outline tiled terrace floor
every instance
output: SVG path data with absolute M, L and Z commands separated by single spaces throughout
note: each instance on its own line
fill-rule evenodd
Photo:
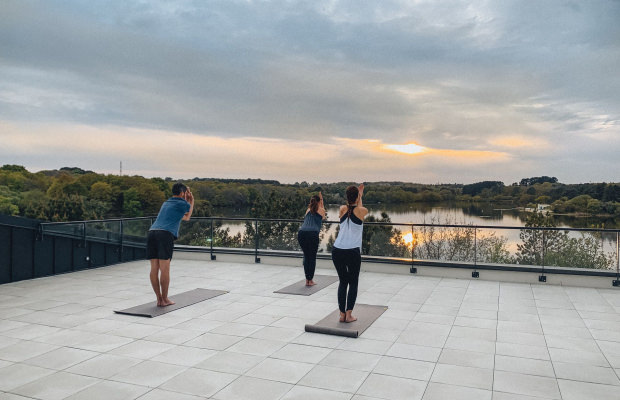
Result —
M 112 311 L 140 304 L 153 299 L 147 277 L 148 263 L 143 261 L 0 286 L 0 399 L 19 399 L 203 399 L 309 399 L 324 400 L 419 399 L 532 400 L 537 398 L 620 400 L 620 290 L 580 288 L 449 279 L 361 272 L 359 303 L 389 305 L 389 309 L 358 339 L 304 333 L 304 324 L 316 322 L 334 309 L 337 283 L 309 297 L 274 294 L 273 291 L 303 278 L 301 268 L 248 264 L 189 261 L 176 258 L 173 262 L 172 294 L 198 287 L 228 290 L 228 294 L 152 319 L 117 315 Z M 323 274 L 333 274 L 333 270 L 319 270 Z

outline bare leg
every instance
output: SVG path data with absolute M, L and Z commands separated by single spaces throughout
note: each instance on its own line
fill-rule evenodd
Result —
M 150 277 L 151 284 L 157 298 L 157 306 L 164 306 L 162 295 L 160 290 L 159 271 L 159 260 L 155 259 L 150 259 L 151 266 Z
M 353 316 L 352 315 L 352 310 L 347 310 L 345 316 L 345 322 L 353 322 L 357 320 L 357 318 Z
M 161 271 L 160 277 L 161 293 L 163 304 L 165 306 L 172 305 L 176 303 L 168 298 L 168 292 L 170 280 L 170 260 L 159 260 L 160 271 Z

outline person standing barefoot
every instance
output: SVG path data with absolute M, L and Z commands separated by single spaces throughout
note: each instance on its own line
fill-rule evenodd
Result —
M 340 223 L 338 235 L 334 243 L 334 247 L 332 251 L 332 260 L 339 276 L 338 301 L 340 313 L 340 322 L 352 322 L 358 319 L 352 315 L 357 295 L 359 275 L 361 264 L 361 251 L 363 227 L 363 221 L 369 212 L 362 204 L 362 199 L 364 188 L 363 182 L 359 187 L 349 186 L 346 191 L 347 204 L 340 207 L 339 214 Z
M 298 233 L 298 241 L 302 250 L 304 255 L 303 262 L 306 281 L 306 286 L 312 286 L 316 284 L 313 280 L 316 266 L 316 256 L 318 251 L 319 239 L 319 234 L 322 222 L 326 215 L 321 192 L 311 197 L 304 219 L 304 221 Z
M 181 183 L 175 183 L 172 188 L 172 197 L 163 203 L 158 214 L 157 218 L 150 228 L 147 238 L 147 257 L 150 261 L 151 268 L 150 275 L 151 284 L 157 298 L 157 306 L 164 307 L 175 303 L 168 298 L 168 291 L 170 280 L 170 264 L 173 252 L 174 242 L 177 238 L 181 221 L 189 221 L 194 208 L 194 198 L 189 188 Z

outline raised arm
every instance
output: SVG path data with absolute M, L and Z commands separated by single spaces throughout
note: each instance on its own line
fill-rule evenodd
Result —
M 321 215 L 325 220 L 326 215 L 326 211 L 324 206 L 323 197 L 321 192 L 320 191 L 318 195 L 320 199 L 320 200 L 318 208 L 318 214 Z
M 364 219 L 368 213 L 368 210 L 364 207 L 363 206 L 363 201 L 362 201 L 364 189 L 364 185 L 362 182 L 358 188 L 359 192 L 358 196 L 357 207 L 355 208 L 354 213 L 357 212 L 356 215 L 362 219 Z
M 188 212 L 184 214 L 183 218 L 181 219 L 184 221 L 189 221 L 193 212 L 194 204 L 194 199 L 193 195 L 188 187 L 186 191 L 183 196 L 186 201 L 190 204 L 190 208 Z

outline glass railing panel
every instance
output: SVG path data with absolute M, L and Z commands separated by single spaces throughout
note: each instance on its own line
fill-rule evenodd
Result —
M 113 220 L 111 221 L 90 221 L 85 223 L 86 240 L 90 240 L 101 241 L 113 243 L 119 243 L 121 239 L 121 220 Z
M 293 251 L 301 251 L 298 241 L 297 234 L 301 226 L 301 222 L 283 221 L 264 221 L 260 220 L 258 224 L 259 250 L 266 250 Z
M 68 237 L 82 239 L 84 234 L 84 223 L 80 222 L 75 223 L 47 224 L 42 225 L 42 232 L 45 236 L 45 234 L 55 235 Z
M 366 224 L 364 228 L 362 244 L 362 251 L 363 255 L 377 256 L 382 257 L 411 258 L 411 251 L 413 244 L 413 237 L 410 226 L 406 226 L 383 224 Z
M 149 218 L 144 218 L 142 219 L 129 219 L 123 220 L 122 230 L 123 240 L 123 244 L 134 245 L 146 245 L 146 240 L 148 232 L 152 224 L 152 220 Z
M 423 260 L 428 260 L 458 262 L 469 262 L 473 263 L 475 259 L 475 227 L 470 225 L 465 225 L 454 227 L 431 225 L 424 226 L 416 226 L 414 229 L 414 239 L 415 243 L 414 252 L 414 257 Z
M 192 218 L 191 220 L 182 222 L 179 232 L 179 238 L 174 243 L 180 245 L 201 246 L 207 248 L 213 247 L 216 248 L 254 248 L 253 221 L 249 220 L 245 220 L 218 218 Z
M 499 264 L 515 264 L 516 253 L 518 249 L 519 237 L 520 230 L 485 228 L 476 228 L 476 250 L 475 259 L 476 263 Z
M 543 247 L 544 258 L 543 259 L 545 266 L 607 270 L 614 270 L 616 266 L 616 256 L 614 247 L 615 243 L 615 238 L 609 238 L 613 243 L 606 243 L 606 237 L 599 231 L 544 230 Z

